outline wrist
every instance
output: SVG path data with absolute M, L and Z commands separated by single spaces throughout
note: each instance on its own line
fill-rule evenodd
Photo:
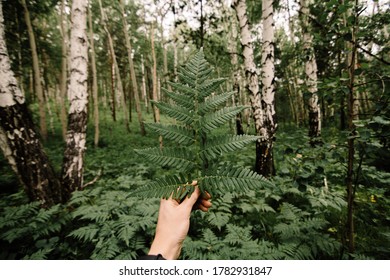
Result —
M 182 245 L 183 244 L 174 244 L 170 243 L 167 239 L 162 240 L 157 237 L 156 237 L 153 242 L 151 246 L 150 250 L 148 254 L 151 255 L 156 255 L 161 254 L 165 259 L 170 260 L 176 260 L 179 256 L 181 251 Z

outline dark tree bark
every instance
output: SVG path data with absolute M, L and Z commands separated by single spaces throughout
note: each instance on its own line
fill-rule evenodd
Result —
M 19 88 L 14 74 L 11 68 L 8 52 L 5 42 L 2 7 L 2 3 L 0 0 L 0 105 L 0 147 L 11 166 L 16 173 L 27 194 L 30 199 L 39 201 L 43 207 L 49 207 L 57 203 L 61 202 L 62 198 L 60 181 L 59 181 L 49 160 L 43 149 L 39 135 L 36 131 L 31 116 L 25 103 L 25 98 Z

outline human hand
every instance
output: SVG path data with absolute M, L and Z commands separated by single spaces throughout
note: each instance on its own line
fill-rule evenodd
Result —
M 202 211 L 207 212 L 211 205 L 210 201 L 211 197 L 207 192 L 200 197 L 201 194 L 196 181 L 192 181 L 192 185 L 196 188 L 195 189 L 191 196 L 186 198 L 181 202 L 171 198 L 161 200 L 155 238 L 149 251 L 149 255 L 156 255 L 161 254 L 166 259 L 177 259 L 180 254 L 183 242 L 188 233 L 190 222 L 190 214 L 193 209 L 199 209 Z

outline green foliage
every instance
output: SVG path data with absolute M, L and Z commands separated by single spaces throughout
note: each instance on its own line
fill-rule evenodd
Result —
M 388 188 L 389 176 L 387 172 L 379 170 L 363 163 L 356 200 L 356 217 L 357 249 L 354 255 L 344 253 L 344 231 L 346 206 L 343 173 L 345 169 L 344 139 L 329 138 L 325 128 L 324 139 L 327 144 L 312 150 L 307 141 L 301 141 L 303 130 L 284 128 L 279 133 L 279 143 L 275 150 L 278 173 L 273 184 L 239 193 L 227 188 L 221 193 L 213 193 L 213 205 L 208 213 L 193 212 L 189 236 L 183 245 L 182 259 L 387 259 L 389 255 L 389 242 L 388 217 L 389 209 Z M 74 194 L 67 205 L 58 205 L 48 209 L 40 209 L 37 204 L 28 202 L 23 192 L 2 195 L 0 202 L 0 233 L 1 259 L 135 259 L 147 252 L 153 238 L 157 217 L 158 199 L 141 199 L 132 196 L 132 192 L 150 183 L 152 179 L 167 180 L 162 175 L 166 170 L 156 169 L 154 165 L 142 164 L 132 149 L 123 149 L 124 144 L 144 148 L 156 141 L 155 133 L 143 138 L 135 134 L 130 135 L 122 133 L 123 125 L 103 126 L 102 140 L 104 147 L 88 149 L 86 161 L 86 181 L 91 180 L 103 169 L 102 174 L 97 182 Z M 221 155 L 221 162 L 234 159 L 237 166 L 251 163 L 252 147 L 243 147 L 240 153 Z M 57 142 L 49 145 L 51 153 L 58 153 Z M 184 179 L 178 173 L 176 184 L 182 183 Z M 225 127 L 215 134 L 225 134 Z M 328 188 L 324 188 L 326 177 Z M 223 166 L 217 166 L 223 173 Z M 132 126 L 137 127 L 136 121 Z
M 201 190 L 206 190 L 213 194 L 228 192 L 245 192 L 251 189 L 262 188 L 266 185 L 272 185 L 261 176 L 241 167 L 236 167 L 230 164 L 218 165 L 213 161 L 220 159 L 223 153 L 243 150 L 246 145 L 259 139 L 259 137 L 246 135 L 232 136 L 227 135 L 217 136 L 212 135 L 213 130 L 219 128 L 243 110 L 245 106 L 225 107 L 226 102 L 235 92 L 218 93 L 218 90 L 225 79 L 211 79 L 212 69 L 205 59 L 202 49 L 192 57 L 179 71 L 180 83 L 169 83 L 174 91 L 163 90 L 172 102 L 154 102 L 154 105 L 164 113 L 177 121 L 175 125 L 148 124 L 148 128 L 152 129 L 164 136 L 165 138 L 174 142 L 175 147 L 152 148 L 135 151 L 155 164 L 175 169 L 182 172 L 182 175 L 169 175 L 135 191 L 134 194 L 143 197 L 168 197 L 173 193 L 176 198 L 184 195 L 191 194 L 193 190 L 187 182 L 197 180 Z

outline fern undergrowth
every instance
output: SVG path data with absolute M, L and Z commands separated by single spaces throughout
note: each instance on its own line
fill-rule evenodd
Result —
M 229 192 L 246 192 L 251 189 L 257 189 L 272 184 L 263 177 L 248 169 L 228 163 L 221 164 L 222 153 L 239 151 L 248 144 L 258 140 L 259 136 L 243 135 L 238 136 L 232 135 L 214 136 L 213 131 L 226 123 L 247 107 L 243 106 L 226 106 L 227 102 L 235 92 L 219 92 L 220 87 L 226 80 L 222 78 L 211 78 L 213 70 L 204 57 L 203 51 L 199 50 L 178 73 L 180 81 L 176 83 L 170 82 L 171 90 L 163 89 L 170 102 L 153 102 L 159 110 L 175 120 L 176 124 L 167 125 L 158 123 L 147 124 L 148 128 L 158 133 L 166 139 L 173 141 L 175 147 L 159 147 L 136 150 L 139 155 L 156 164 L 177 170 L 177 174 L 165 176 L 137 190 L 132 194 L 143 197 L 160 197 L 167 198 L 172 194 L 174 198 L 180 199 L 192 193 L 193 189 L 191 184 L 193 180 L 197 181 L 201 191 L 207 191 L 213 195 Z

